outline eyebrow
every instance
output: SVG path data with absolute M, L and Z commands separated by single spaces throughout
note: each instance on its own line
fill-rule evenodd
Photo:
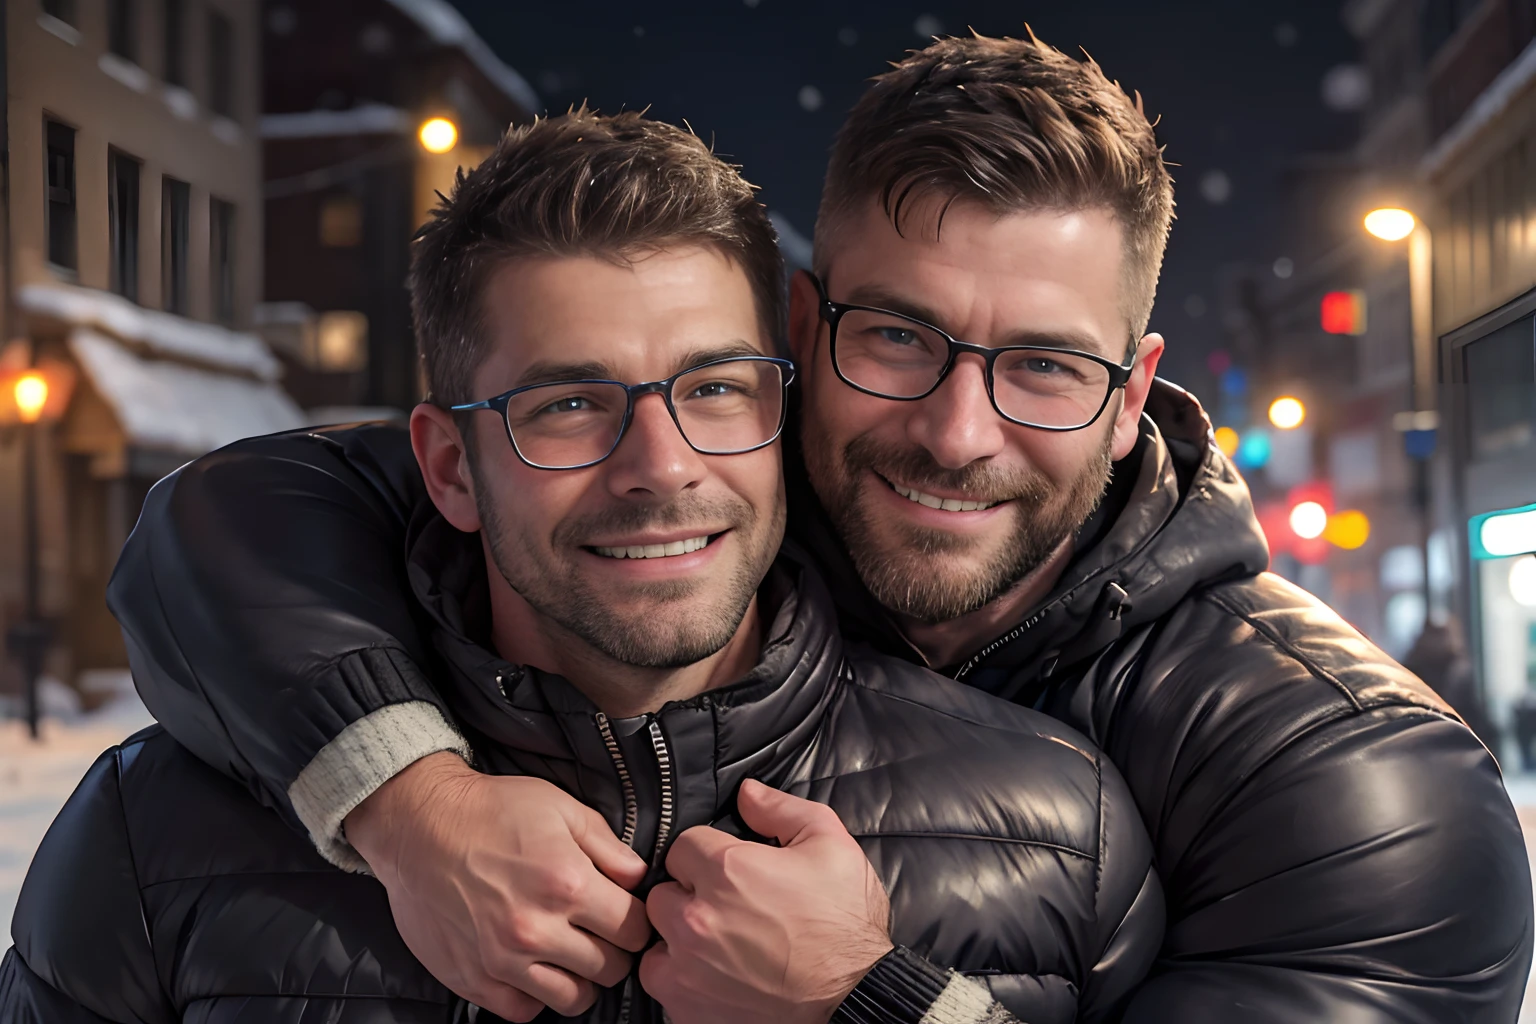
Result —
M 1032 347 L 1084 351 L 1104 356 L 1106 347 L 1092 334 L 1076 330 L 1048 331 L 1025 329 L 1009 333 L 1001 347 Z M 930 309 L 875 284 L 857 287 L 851 294 L 851 304 L 879 308 L 944 329 L 939 316 Z M 1110 358 L 1123 358 L 1123 352 L 1115 352 Z
M 548 383 L 576 380 L 619 380 L 618 374 L 610 364 L 598 361 L 572 362 L 538 361 L 526 368 L 513 385 L 513 389 Z M 722 345 L 701 349 L 691 350 L 673 364 L 674 373 L 717 360 L 745 356 L 762 356 L 766 354 L 757 347 L 743 340 L 733 340 Z

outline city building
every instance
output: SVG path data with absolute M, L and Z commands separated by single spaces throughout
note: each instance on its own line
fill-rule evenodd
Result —
M 303 425 L 301 409 L 280 387 L 281 363 L 248 327 L 262 288 L 262 189 L 259 120 L 260 4 L 252 0 L 12 0 L 4 5 L 9 179 L 4 333 L 0 343 L 0 632 L 13 637 L 35 610 L 51 626 L 46 669 L 63 680 L 127 664 L 118 630 L 104 603 L 105 584 L 150 484 L 180 463 L 239 437 Z M 0 659 L 0 693 L 19 689 L 17 659 Z
M 266 292 L 257 316 L 261 331 L 288 366 L 287 386 L 316 420 L 367 418 L 408 410 L 420 397 L 406 286 L 410 238 L 440 193 L 450 191 L 456 169 L 475 165 L 511 123 L 528 121 L 541 107 L 531 87 L 493 53 L 447 0 L 329 0 L 325 4 L 268 2 L 262 34 L 265 63 L 261 128 L 265 162 Z

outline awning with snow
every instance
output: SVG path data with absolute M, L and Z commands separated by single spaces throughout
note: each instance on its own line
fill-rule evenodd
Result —
M 113 413 L 129 445 L 172 452 L 192 458 L 242 438 L 304 426 L 306 419 L 297 404 L 273 381 L 210 370 L 166 360 L 141 357 L 116 340 L 88 327 L 75 327 L 67 341 L 85 376 Z

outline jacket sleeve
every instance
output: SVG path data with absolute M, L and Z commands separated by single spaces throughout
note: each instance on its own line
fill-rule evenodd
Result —
M 137 1024 L 169 1024 L 178 1017 L 161 988 L 149 936 L 152 922 L 145 917 L 119 785 L 121 748 L 113 748 L 97 759 L 51 825 L 37 851 L 20 892 L 11 925 L 15 945 L 0 968 L 0 1024 L 92 1024 L 101 1020 Z
M 1209 623 L 1225 659 L 1195 658 L 1140 684 L 1141 697 L 1116 712 L 1132 729 L 1109 729 L 1106 747 L 1134 786 L 1154 838 L 1169 907 L 1167 940 L 1150 980 L 1136 993 L 1124 1019 L 1134 1024 L 1239 1019 L 1254 1024 L 1341 1019 L 1362 1024 L 1515 1021 L 1532 957 L 1532 894 L 1526 845 L 1497 766 L 1485 747 L 1420 683 L 1319 609 L 1306 620 L 1307 631 L 1282 635 L 1271 618 L 1245 613 L 1241 622 Z
M 153 487 L 109 583 L 108 604 L 123 628 L 136 685 L 146 705 L 172 736 L 210 765 L 240 781 L 261 801 L 308 831 L 320 852 L 339 867 L 367 869 L 340 831 L 345 814 L 387 779 L 422 756 L 445 749 L 469 754 L 421 666 L 431 664 L 411 606 L 403 556 L 406 524 L 426 497 L 404 429 L 366 426 L 287 433 L 240 441 L 182 467 Z

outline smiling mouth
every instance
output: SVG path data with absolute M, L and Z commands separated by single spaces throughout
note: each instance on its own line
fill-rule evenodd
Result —
M 953 512 L 978 511 L 989 509 L 1000 503 L 938 497 L 885 480 L 893 491 L 912 502 L 934 509 Z
M 613 547 L 601 546 L 591 546 L 586 549 L 600 556 L 617 559 L 643 559 L 673 557 L 687 554 L 703 549 L 722 534 L 696 536 L 695 537 L 663 544 L 634 545 Z

